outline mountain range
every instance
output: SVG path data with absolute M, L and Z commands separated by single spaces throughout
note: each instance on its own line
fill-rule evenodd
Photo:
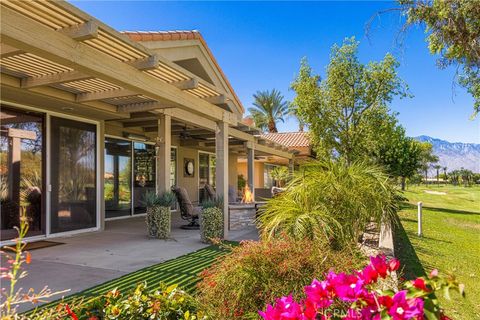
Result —
M 413 138 L 419 141 L 432 143 L 433 149 L 433 153 L 438 156 L 439 160 L 438 164 L 443 167 L 447 167 L 448 172 L 458 169 L 465 168 L 477 173 L 480 172 L 480 144 L 470 143 L 450 142 L 424 135 Z M 432 169 L 430 173 L 434 173 Z

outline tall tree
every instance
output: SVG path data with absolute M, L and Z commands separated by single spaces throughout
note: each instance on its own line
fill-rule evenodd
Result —
M 364 66 L 358 59 L 358 43 L 353 37 L 345 40 L 342 46 L 333 45 L 331 53 L 330 62 L 328 66 L 325 79 L 321 80 L 319 76 L 312 74 L 312 70 L 306 60 L 302 60 L 300 71 L 292 86 L 296 94 L 293 104 L 300 119 L 308 126 L 311 140 L 317 154 L 326 158 L 341 157 L 349 164 L 356 160 L 368 157 L 370 147 L 375 141 L 375 133 L 379 120 L 387 117 L 388 111 L 387 105 L 396 96 L 403 97 L 407 95 L 407 87 L 397 74 L 398 63 L 391 54 L 387 54 L 381 62 L 371 62 Z
M 421 167 L 422 163 L 421 153 L 422 151 L 420 143 L 412 138 L 406 136 L 404 128 L 398 125 L 397 125 L 388 135 L 384 137 L 387 141 L 380 144 L 378 149 L 374 151 L 377 162 L 384 166 L 387 172 L 393 177 L 399 177 L 401 182 L 401 189 L 405 191 L 406 179 L 414 176 Z
M 425 183 L 427 183 L 428 177 L 428 170 L 432 164 L 438 162 L 438 158 L 433 152 L 433 147 L 431 143 L 425 142 L 420 142 L 419 145 L 421 150 L 420 153 L 420 168 L 423 173 L 424 173 L 425 177 Z
M 268 90 L 264 91 L 258 91 L 253 95 L 254 99 L 253 103 L 254 107 L 248 109 L 254 120 L 256 126 L 262 130 L 272 133 L 278 132 L 276 125 L 278 121 L 284 122 L 289 110 L 289 102 L 285 101 L 283 95 L 278 90 L 274 89 L 271 91 Z
M 436 171 L 436 176 L 437 184 L 439 184 L 439 172 L 442 167 L 439 165 L 437 164 L 433 166 Z
M 408 17 L 408 24 L 423 23 L 428 34 L 427 40 L 429 49 L 431 53 L 440 55 L 439 66 L 443 68 L 452 64 L 460 66 L 458 77 L 458 82 L 468 90 L 475 100 L 474 105 L 474 117 L 480 110 L 480 2 L 475 0 L 398 0 L 401 5 L 404 12 Z

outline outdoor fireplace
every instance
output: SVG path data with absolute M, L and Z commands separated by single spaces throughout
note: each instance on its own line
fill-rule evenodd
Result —
M 230 230 L 240 230 L 246 227 L 255 225 L 256 211 L 256 205 L 253 194 L 248 185 L 246 185 L 243 191 L 241 202 L 235 203 L 230 203 L 229 206 Z

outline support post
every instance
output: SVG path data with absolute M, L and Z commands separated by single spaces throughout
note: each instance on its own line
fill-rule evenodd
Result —
M 224 223 L 224 238 L 228 237 L 229 226 L 228 187 L 228 157 L 229 153 L 228 136 L 228 123 L 221 121 L 217 123 L 217 127 L 215 131 L 216 153 L 216 192 L 217 196 L 222 196 L 224 201 L 223 205 Z
M 251 147 L 247 147 L 247 182 L 253 197 L 254 200 L 255 198 L 255 192 L 254 173 L 255 162 L 254 164 L 255 157 L 255 152 L 252 144 L 252 146 Z
M 418 236 L 423 236 L 422 227 L 422 202 L 418 202 L 418 211 L 417 215 L 418 227 Z
M 156 187 L 157 194 L 170 190 L 170 178 L 171 156 L 171 116 L 168 114 L 159 114 L 158 124 L 157 151 L 156 176 L 157 180 Z

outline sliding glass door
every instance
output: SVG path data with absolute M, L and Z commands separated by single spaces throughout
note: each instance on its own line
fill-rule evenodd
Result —
M 0 113 L 0 120 L 1 124 L 0 131 L 0 189 L 1 211 L 0 226 L 1 240 L 11 239 L 17 236 L 17 231 L 13 228 L 19 226 L 21 215 L 25 218 L 29 225 L 28 236 L 40 235 L 45 233 L 45 207 L 44 184 L 44 115 L 34 112 L 8 108 L 2 105 Z
M 105 183 L 104 187 L 105 201 L 105 218 L 111 218 L 131 215 L 131 198 L 132 194 L 131 190 L 132 186 L 131 171 L 132 165 L 131 142 L 129 141 L 111 138 L 105 138 L 105 172 L 104 177 Z
M 51 233 L 55 233 L 82 229 L 95 227 L 97 206 L 96 187 L 97 158 L 96 153 L 96 125 L 92 124 L 55 117 L 51 117 L 50 126 L 51 137 L 50 150 L 51 204 Z

